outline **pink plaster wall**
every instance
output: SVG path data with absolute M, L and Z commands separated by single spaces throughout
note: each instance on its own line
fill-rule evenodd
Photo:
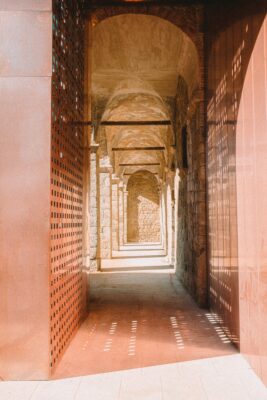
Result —
M 51 129 L 51 85 L 52 63 L 52 21 L 51 0 L 32 0 L 8 1 L 0 0 L 0 125 L 0 306 L 0 376 L 4 379 L 40 379 L 47 378 L 49 374 L 49 313 L 50 229 L 50 151 Z
M 210 297 L 211 308 L 220 321 L 225 331 L 240 348 L 241 352 L 248 356 L 249 361 L 259 376 L 267 383 L 267 248 L 266 244 L 267 224 L 266 198 L 267 176 L 267 47 L 266 3 L 262 2 L 260 7 L 247 2 L 242 9 L 234 5 L 227 9 L 222 5 L 210 10 L 209 19 L 208 62 L 207 152 L 209 263 Z
M 237 209 L 238 231 L 238 257 L 240 301 L 240 344 L 241 352 L 245 353 L 259 376 L 267 383 L 267 241 L 267 205 L 266 201 L 267 189 L 267 17 L 266 17 L 260 31 L 250 59 L 244 82 L 240 103 L 237 121 L 236 142 Z

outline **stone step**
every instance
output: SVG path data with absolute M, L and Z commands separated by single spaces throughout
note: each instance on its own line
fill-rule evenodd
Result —
M 173 267 L 169 265 L 166 265 L 162 266 L 128 266 L 122 267 L 124 266 L 116 267 L 101 267 L 100 271 L 103 272 L 133 272 L 137 271 L 139 272 L 143 272 L 152 271 L 150 272 L 156 271 L 160 272 L 161 271 L 168 271 L 169 273 L 173 271 L 174 271 L 174 267 Z
M 119 270 L 123 271 L 130 270 L 135 269 L 133 270 L 146 269 L 168 269 L 172 268 L 167 257 L 143 257 L 138 258 L 129 258 L 107 259 L 103 259 L 101 262 L 101 271 L 110 271 Z
M 151 257 L 162 257 L 166 256 L 166 252 L 165 250 L 145 249 L 138 249 L 134 250 L 128 249 L 127 250 L 117 251 L 113 251 L 112 253 L 112 257 L 113 259 L 124 258 L 129 258 L 136 257 L 134 258 Z
M 119 251 L 123 251 L 140 250 L 164 250 L 164 245 L 162 244 L 145 244 L 142 243 L 138 244 L 127 244 L 119 246 Z

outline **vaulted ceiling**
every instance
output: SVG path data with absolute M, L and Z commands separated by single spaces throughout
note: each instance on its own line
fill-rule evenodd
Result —
M 198 86 L 199 77 L 198 58 L 196 48 L 190 39 L 178 28 L 169 22 L 156 16 L 131 14 L 125 14 L 109 18 L 96 25 L 93 29 L 92 56 L 92 83 L 93 105 L 93 114 L 101 113 L 97 117 L 103 121 L 117 121 L 132 122 L 128 127 L 125 123 L 121 126 L 104 126 L 108 152 L 116 173 L 120 175 L 124 172 L 129 171 L 124 164 L 131 165 L 152 164 L 146 169 L 160 172 L 168 162 L 174 140 L 174 134 L 171 126 L 163 126 L 153 125 L 153 121 L 173 121 L 175 101 L 178 77 L 182 76 L 187 84 L 189 96 Z M 133 122 L 151 121 L 151 125 L 133 125 Z

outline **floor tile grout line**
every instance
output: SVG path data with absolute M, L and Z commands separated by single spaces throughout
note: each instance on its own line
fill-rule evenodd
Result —
M 122 382 L 123 376 L 121 375 L 119 388 L 118 399 L 119 400 L 120 400 L 122 386 Z
M 258 389 L 260 394 L 263 393 L 262 397 L 258 397 L 263 399 L 267 398 L 267 391 L 266 389 L 252 369 L 247 366 L 245 358 L 240 356 L 239 354 L 236 354 L 232 356 L 237 368 L 239 367 L 239 378 L 242 377 L 242 373 L 249 372 L 253 378 L 257 377 L 256 386 L 258 382 Z M 228 374 L 220 376 L 227 382 L 237 390 L 237 395 L 240 390 L 240 395 L 243 395 L 242 400 L 251 400 L 255 398 L 248 392 L 242 387 L 242 383 L 240 379 L 238 379 L 238 384 L 234 377 Z M 206 399 L 210 400 L 211 399 L 213 400 L 212 394 L 215 389 L 213 386 L 212 392 L 209 391 L 207 392 L 209 381 L 208 371 L 204 369 L 204 376 L 201 372 L 197 375 L 201 384 L 201 388 Z M 164 366 L 157 365 L 157 370 L 159 373 L 161 395 L 159 396 L 161 400 L 165 400 L 163 381 L 164 374 L 168 373 L 168 369 L 164 371 Z M 131 374 L 132 370 L 129 370 L 124 372 L 122 370 L 119 375 L 120 379 L 117 386 L 117 392 L 119 400 L 124 400 L 124 398 L 120 398 L 122 393 L 121 389 L 123 382 L 123 378 L 127 379 Z M 36 392 L 42 383 L 49 385 L 54 381 L 36 381 L 36 385 L 31 394 L 30 397 L 26 397 L 30 400 L 36 393 Z M 72 399 L 77 400 L 77 398 L 82 381 L 81 377 L 77 383 L 77 388 L 74 390 Z M 223 366 L 224 360 L 226 361 L 225 366 L 229 365 L 229 361 L 228 356 L 216 357 L 220 362 L 221 367 Z M 218 392 L 218 399 L 225 399 L 225 393 L 221 386 L 221 391 Z M 213 363 L 214 359 L 212 357 L 210 360 L 212 368 L 216 371 L 215 364 Z M 199 362 L 191 361 L 191 363 L 199 368 Z M 153 382 L 148 381 L 151 386 L 153 389 Z M 208 364 L 204 363 L 202 367 L 205 367 Z M 181 363 L 173 363 L 177 366 Z M 166 400 L 169 399 L 167 392 L 167 396 Z M 216 378 L 217 374 L 214 378 L 216 383 Z M 264 388 L 266 392 L 266 396 L 265 396 Z M 166 367 L 170 364 L 166 364 L 165 367 Z M 135 369 L 140 371 L 140 368 Z M 251 389 L 254 388 L 252 384 Z M 142 367 L 142 372 L 144 369 Z M 243 377 L 246 379 L 246 376 Z
M 37 390 L 41 385 L 42 382 L 50 382 L 48 381 L 43 381 L 41 382 L 39 381 L 33 390 L 33 391 L 30 396 L 29 399 L 30 400 L 34 397 L 33 396 Z
M 161 394 L 161 400 L 164 400 L 163 386 L 162 381 L 162 377 L 160 374 L 160 380 Z
M 80 388 L 82 380 L 82 377 L 81 377 L 77 386 L 77 388 L 74 394 L 74 396 L 73 400 L 76 400 L 78 395 L 78 392 Z

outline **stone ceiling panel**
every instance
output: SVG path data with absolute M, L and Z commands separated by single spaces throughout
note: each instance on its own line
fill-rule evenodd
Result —
M 159 17 L 147 15 L 127 14 L 109 18 L 98 24 L 93 29 L 93 60 L 92 65 L 93 73 L 92 80 L 94 96 L 100 96 L 109 97 L 122 80 L 137 78 L 147 82 L 163 97 L 172 97 L 176 95 L 177 80 L 179 73 L 186 78 L 189 89 L 193 90 L 197 84 L 198 78 L 196 72 L 190 75 L 186 72 L 192 64 L 197 72 L 198 58 L 196 48 L 188 36 L 173 24 Z

